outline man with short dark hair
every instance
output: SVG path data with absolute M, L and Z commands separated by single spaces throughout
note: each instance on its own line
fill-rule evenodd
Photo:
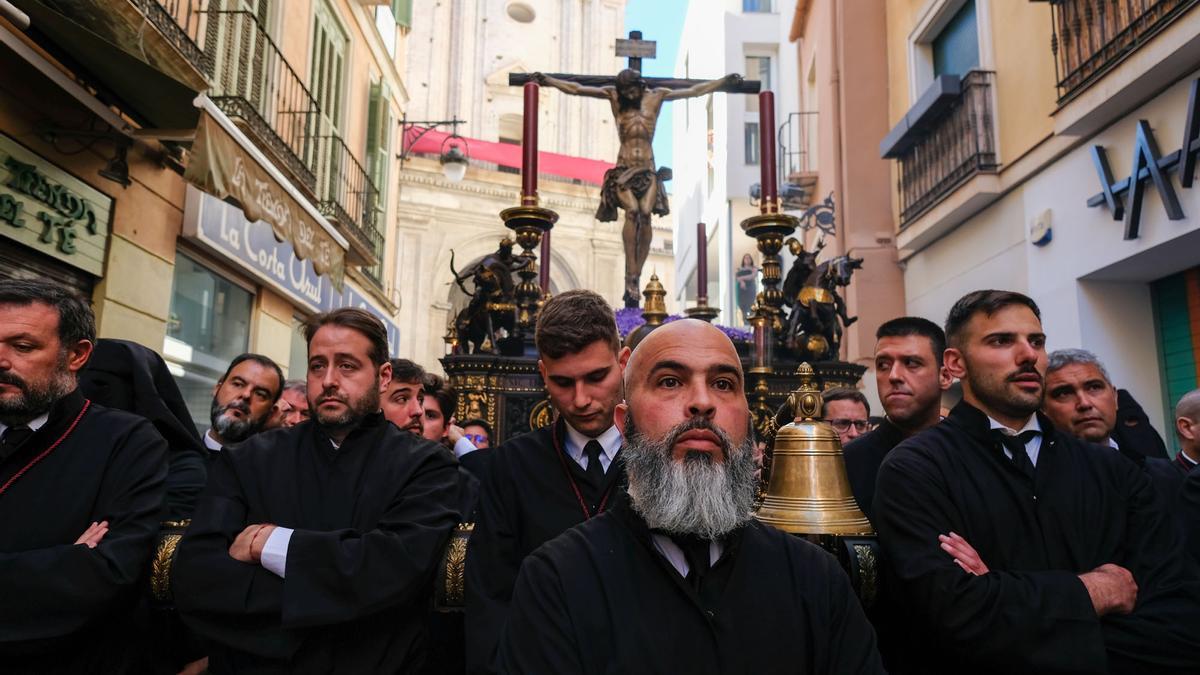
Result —
M 243 353 L 232 360 L 225 373 L 215 385 L 210 416 L 211 427 L 203 438 L 206 447 L 213 453 L 220 452 L 224 447 L 239 443 L 265 429 L 276 402 L 279 398 L 284 380 L 281 368 L 270 358 L 259 354 Z
M 458 398 L 457 391 L 445 378 L 433 373 L 428 373 L 425 377 L 423 385 L 423 436 L 428 440 L 439 442 L 452 450 L 457 458 L 461 461 L 469 454 L 475 452 L 478 448 L 465 434 L 464 429 L 456 424 L 454 417 Z M 472 469 L 464 463 L 464 468 Z M 481 481 L 484 476 L 477 476 Z
M 312 417 L 308 423 L 259 435 L 221 453 L 211 467 L 209 483 L 176 555 L 173 584 L 175 602 L 186 622 L 212 644 L 209 667 L 213 673 L 250 672 L 263 673 L 306 672 L 353 673 L 414 671 L 423 658 L 426 620 L 434 572 L 452 528 L 459 521 L 457 477 L 454 459 L 440 448 L 385 421 L 379 403 L 391 377 L 386 330 L 378 317 L 357 308 L 342 308 L 310 318 L 304 327 L 308 348 L 308 395 Z
M 873 518 L 873 499 L 878 469 L 887 454 L 903 440 L 936 424 L 940 419 L 941 394 L 950 387 L 950 378 L 942 368 L 945 335 L 941 327 L 922 317 L 901 317 L 886 322 L 878 328 L 875 352 L 875 374 L 877 388 L 886 416 L 877 428 L 847 445 L 844 451 L 847 472 L 852 491 L 860 507 L 869 518 Z
M 587 290 L 571 290 L 550 298 L 540 311 L 534 336 L 539 353 L 539 369 L 558 418 L 553 424 L 507 441 L 490 453 L 491 463 L 479 507 L 479 515 L 467 550 L 466 591 L 467 666 L 471 673 L 494 672 L 496 650 L 508 613 L 509 600 L 521 561 L 534 549 L 569 528 L 601 513 L 623 496 L 623 472 L 619 460 L 621 438 L 612 418 L 619 399 L 622 371 L 630 351 L 620 345 L 613 310 L 599 295 Z
M 139 592 L 164 508 L 164 482 L 167 470 L 165 442 L 147 419 L 90 402 L 77 389 L 77 376 L 91 356 L 96 339 L 95 319 L 89 304 L 69 290 L 46 281 L 0 280 L 0 635 L 0 669 L 7 673 L 134 673 L 145 666 L 134 618 Z
M 842 447 L 869 431 L 870 403 L 860 390 L 842 387 L 835 387 L 826 390 L 822 393 L 825 403 L 822 420 L 829 423 L 838 434 Z
M 1182 544 L 1148 477 L 1130 461 L 1059 431 L 1039 410 L 1043 402 L 1046 362 L 1045 339 L 1036 302 L 1020 293 L 992 290 L 969 293 L 953 305 L 946 322 L 945 368 L 962 382 L 963 399 L 944 421 L 899 444 L 879 469 L 875 499 L 876 525 L 883 551 L 910 612 L 909 639 L 916 668 L 934 672 L 1195 672 L 1200 665 L 1200 582 L 1178 551 Z
M 385 418 L 401 429 L 420 436 L 423 432 L 423 384 L 426 374 L 423 367 L 408 359 L 393 358 L 390 362 L 392 370 L 392 379 L 385 389 L 381 405 Z
M 267 429 L 282 428 L 289 428 L 309 419 L 310 415 L 307 398 L 307 386 L 305 380 L 287 380 L 284 385 L 280 397 L 276 402 L 266 425 Z
M 729 338 L 709 323 L 687 318 L 658 327 L 639 343 L 626 370 L 626 401 L 615 412 L 627 440 L 623 455 L 628 474 L 629 500 L 546 543 L 524 561 L 513 596 L 512 613 L 500 652 L 505 673 L 579 674 L 613 672 L 713 674 L 722 673 L 801 673 L 826 674 L 883 673 L 873 634 L 846 575 L 832 556 L 808 542 L 757 522 L 750 512 L 757 487 L 754 441 L 740 360 Z
M 1175 409 L 1175 429 L 1180 445 L 1180 451 L 1177 455 L 1175 461 L 1176 466 L 1185 474 L 1190 474 L 1200 462 L 1200 389 L 1195 389 L 1183 395 L 1178 402 Z
M 491 447 L 492 428 L 484 419 L 470 419 L 462 423 L 462 427 L 465 435 L 478 449 L 485 449 Z

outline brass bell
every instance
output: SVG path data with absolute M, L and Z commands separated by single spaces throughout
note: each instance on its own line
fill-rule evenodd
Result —
M 808 363 L 803 363 L 797 370 L 801 385 L 788 397 L 796 420 L 779 429 L 775 438 L 772 463 L 766 496 L 755 517 L 762 522 L 789 533 L 809 535 L 874 535 L 874 530 L 854 499 L 848 480 L 839 437 L 828 423 L 819 421 L 823 404 L 820 391 L 816 384 L 814 371 Z

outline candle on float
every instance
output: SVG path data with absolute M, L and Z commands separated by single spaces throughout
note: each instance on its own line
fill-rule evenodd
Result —
M 527 82 L 524 86 L 524 108 L 522 150 L 522 203 L 536 203 L 537 195 L 538 149 L 538 107 L 539 85 L 534 82 Z
M 551 245 L 550 240 L 551 232 L 548 228 L 542 235 L 540 248 L 539 284 L 543 297 L 549 292 L 550 280 L 550 257 Z
M 707 300 L 707 235 L 705 223 L 699 222 L 696 227 L 697 245 L 697 299 L 703 298 Z
M 766 320 L 758 315 L 757 304 L 755 310 L 756 316 L 752 318 L 754 349 L 754 367 L 764 367 L 766 364 Z
M 778 186 L 775 142 L 775 119 L 774 96 L 772 91 L 768 90 L 759 93 L 760 159 L 761 181 L 761 201 L 760 208 L 762 213 L 775 212 L 778 195 Z

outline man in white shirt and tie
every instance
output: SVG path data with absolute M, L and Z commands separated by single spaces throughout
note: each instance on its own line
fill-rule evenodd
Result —
M 467 668 L 470 673 L 494 673 L 496 650 L 507 617 L 512 588 L 522 561 L 534 549 L 567 529 L 599 515 L 624 497 L 624 473 L 620 461 L 621 435 L 614 425 L 614 410 L 620 399 L 622 373 L 630 351 L 620 345 L 613 309 L 595 292 L 574 289 L 548 299 L 540 312 L 535 331 L 540 373 L 558 418 L 552 425 L 512 438 L 492 451 L 475 527 L 468 545 L 466 568 L 466 620 Z

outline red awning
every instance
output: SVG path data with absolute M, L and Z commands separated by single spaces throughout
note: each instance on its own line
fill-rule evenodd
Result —
M 614 166 L 606 162 L 547 152 L 539 152 L 539 174 L 570 178 L 597 185 L 602 185 L 605 171 Z M 477 160 L 519 169 L 521 165 L 521 145 L 494 142 L 465 138 L 464 152 L 468 153 L 471 160 Z M 421 137 L 412 148 L 412 152 L 439 156 L 443 150 L 443 143 L 451 134 L 434 130 Z M 424 129 L 416 126 L 406 129 L 406 147 Z M 445 150 L 451 145 L 462 145 L 457 140 L 446 144 Z

